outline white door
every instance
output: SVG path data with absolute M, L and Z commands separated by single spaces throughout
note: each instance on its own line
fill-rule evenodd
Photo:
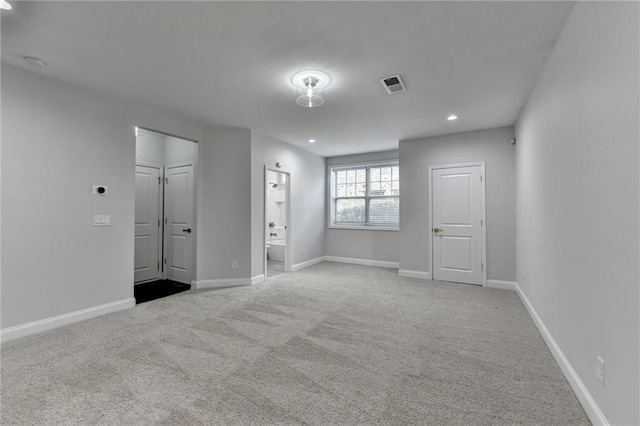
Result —
M 484 247 L 483 238 L 484 212 L 483 167 L 479 165 L 463 167 L 441 168 L 432 170 L 432 215 L 433 267 L 434 279 L 439 280 L 482 285 L 483 269 L 483 253 Z
M 184 283 L 191 284 L 192 276 L 192 250 L 193 206 L 193 165 L 183 165 L 179 166 L 165 166 L 165 263 L 166 279 Z
M 136 166 L 135 181 L 135 238 L 134 251 L 135 255 L 134 266 L 134 282 L 141 282 L 160 278 L 160 259 L 161 255 L 160 240 L 160 223 L 161 219 L 160 210 L 161 191 L 160 168 L 141 166 Z

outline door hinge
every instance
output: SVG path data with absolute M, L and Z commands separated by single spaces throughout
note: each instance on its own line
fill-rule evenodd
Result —
M 168 184 L 168 179 L 169 178 L 165 177 L 165 184 Z
M 167 263 L 167 259 L 165 256 L 164 261 L 165 266 Z
M 158 226 L 159 228 L 161 224 L 161 220 L 159 219 L 157 220 Z
M 480 176 L 480 181 L 482 184 L 483 180 L 483 176 Z
M 157 262 L 157 270 L 160 270 L 160 262 Z
M 165 224 L 169 223 L 168 222 L 167 218 L 165 218 L 164 221 Z
M 481 263 L 481 271 L 485 270 L 484 269 L 484 263 Z
M 158 177 L 158 184 L 161 184 L 162 180 L 162 177 Z
M 483 225 L 483 219 L 481 219 L 480 223 L 481 221 L 481 228 Z

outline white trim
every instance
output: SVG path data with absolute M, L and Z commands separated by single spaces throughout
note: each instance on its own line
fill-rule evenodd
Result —
M 103 315 L 135 307 L 136 302 L 134 297 L 121 300 L 52 317 L 4 329 L 0 331 L 0 341 L 5 342 L 30 335 L 46 331 L 78 322 Z
M 286 222 L 285 227 L 286 231 L 285 240 L 285 257 L 284 268 L 285 272 L 293 272 L 292 259 L 292 244 L 291 229 L 292 217 L 291 194 L 292 172 L 285 168 L 273 167 L 265 164 L 263 168 L 263 219 L 262 234 L 263 232 L 263 276 L 268 278 L 267 267 L 267 232 L 269 232 L 268 223 L 268 208 L 267 204 L 268 198 L 268 171 L 286 174 L 285 197 Z
M 399 232 L 399 227 L 388 227 L 368 225 L 360 226 L 353 226 L 333 225 L 329 225 L 327 229 L 338 229 L 353 230 L 376 231 L 392 231 Z
M 429 165 L 428 168 L 427 186 L 428 190 L 428 207 L 427 211 L 428 223 L 428 246 L 430 254 L 428 257 L 428 267 L 431 272 L 433 269 L 433 212 L 433 187 L 432 189 L 433 180 L 432 176 L 433 170 L 440 169 L 468 167 L 473 167 L 477 166 L 481 167 L 482 184 L 481 187 L 481 204 L 483 225 L 482 228 L 482 249 L 481 260 L 484 265 L 482 272 L 481 285 L 487 287 L 487 272 L 488 268 L 487 259 L 487 238 L 486 234 L 487 224 L 486 191 L 486 171 L 485 162 L 481 161 L 479 162 L 457 163 L 446 165 Z M 432 274 L 431 279 L 435 279 Z
M 224 278 L 222 279 L 216 279 L 194 280 L 192 281 L 192 285 L 194 289 L 222 288 L 244 286 L 248 286 L 252 285 L 252 278 Z
M 507 290 L 511 290 L 515 291 L 516 289 L 516 282 L 499 280 L 488 279 L 486 287 L 490 288 Z
M 399 165 L 399 158 L 395 158 L 391 159 L 372 161 L 366 161 L 344 164 L 328 165 L 329 171 L 338 170 L 344 170 L 355 169 L 363 167 L 370 167 L 390 165 Z
M 582 381 L 565 356 L 562 351 L 526 296 L 517 283 L 515 283 L 515 288 L 517 293 L 533 321 L 537 327 L 546 344 L 584 409 L 589 418 L 594 425 L 609 425 L 609 423 Z
M 136 161 L 135 165 L 138 166 L 140 166 L 150 168 L 162 169 L 163 165 L 161 164 L 145 162 Z
M 401 269 L 398 271 L 398 275 L 404 277 L 414 278 L 419 279 L 430 280 L 431 276 L 430 272 L 417 271 L 411 270 L 405 270 Z
M 165 169 L 168 168 L 173 168 L 189 166 L 194 166 L 194 163 L 191 159 L 190 161 L 186 161 L 174 163 L 166 164 L 164 165 Z
M 295 263 L 292 267 L 292 272 L 298 271 L 300 270 L 325 261 L 325 256 L 322 256 L 317 258 L 306 261 L 296 264 Z
M 251 285 L 255 285 L 261 283 L 265 281 L 265 276 L 264 274 L 260 274 L 260 275 L 253 276 L 251 279 Z
M 361 168 L 366 168 L 384 166 L 399 166 L 399 158 L 374 161 L 365 161 L 347 164 L 327 165 L 327 185 L 328 185 L 326 210 L 328 221 L 327 229 L 369 230 L 378 231 L 399 231 L 399 226 L 387 226 L 363 225 L 335 224 L 335 200 L 336 196 L 335 191 L 335 172 L 342 170 L 349 170 Z M 367 189 L 369 186 L 369 173 L 367 170 Z M 370 195 L 366 195 L 360 198 L 369 199 Z
M 381 261 L 365 259 L 353 258 L 330 256 L 325 256 L 324 261 L 343 263 L 359 265 L 378 267 L 387 268 L 399 268 L 399 262 Z

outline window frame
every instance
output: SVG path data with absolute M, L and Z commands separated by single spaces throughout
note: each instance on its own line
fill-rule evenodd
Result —
M 335 224 L 337 200 L 360 199 L 364 200 L 365 208 L 364 218 L 366 222 L 369 214 L 370 201 L 377 199 L 393 199 L 397 198 L 400 202 L 400 194 L 396 195 L 371 195 L 370 169 L 381 167 L 399 167 L 399 160 L 382 160 L 384 161 L 358 163 L 329 166 L 329 186 L 329 218 L 328 229 L 335 229 L 361 230 L 376 231 L 399 231 L 400 225 L 395 226 L 391 225 L 357 224 Z M 353 196 L 337 197 L 336 192 L 336 172 L 362 169 L 366 169 L 365 188 L 365 196 Z M 398 215 L 398 223 L 400 218 Z

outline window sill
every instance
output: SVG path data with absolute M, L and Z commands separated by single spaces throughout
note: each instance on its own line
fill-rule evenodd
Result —
M 400 227 L 395 227 L 373 226 L 359 226 L 337 225 L 329 225 L 327 229 L 338 229 L 351 230 L 374 231 L 393 231 L 398 232 Z

